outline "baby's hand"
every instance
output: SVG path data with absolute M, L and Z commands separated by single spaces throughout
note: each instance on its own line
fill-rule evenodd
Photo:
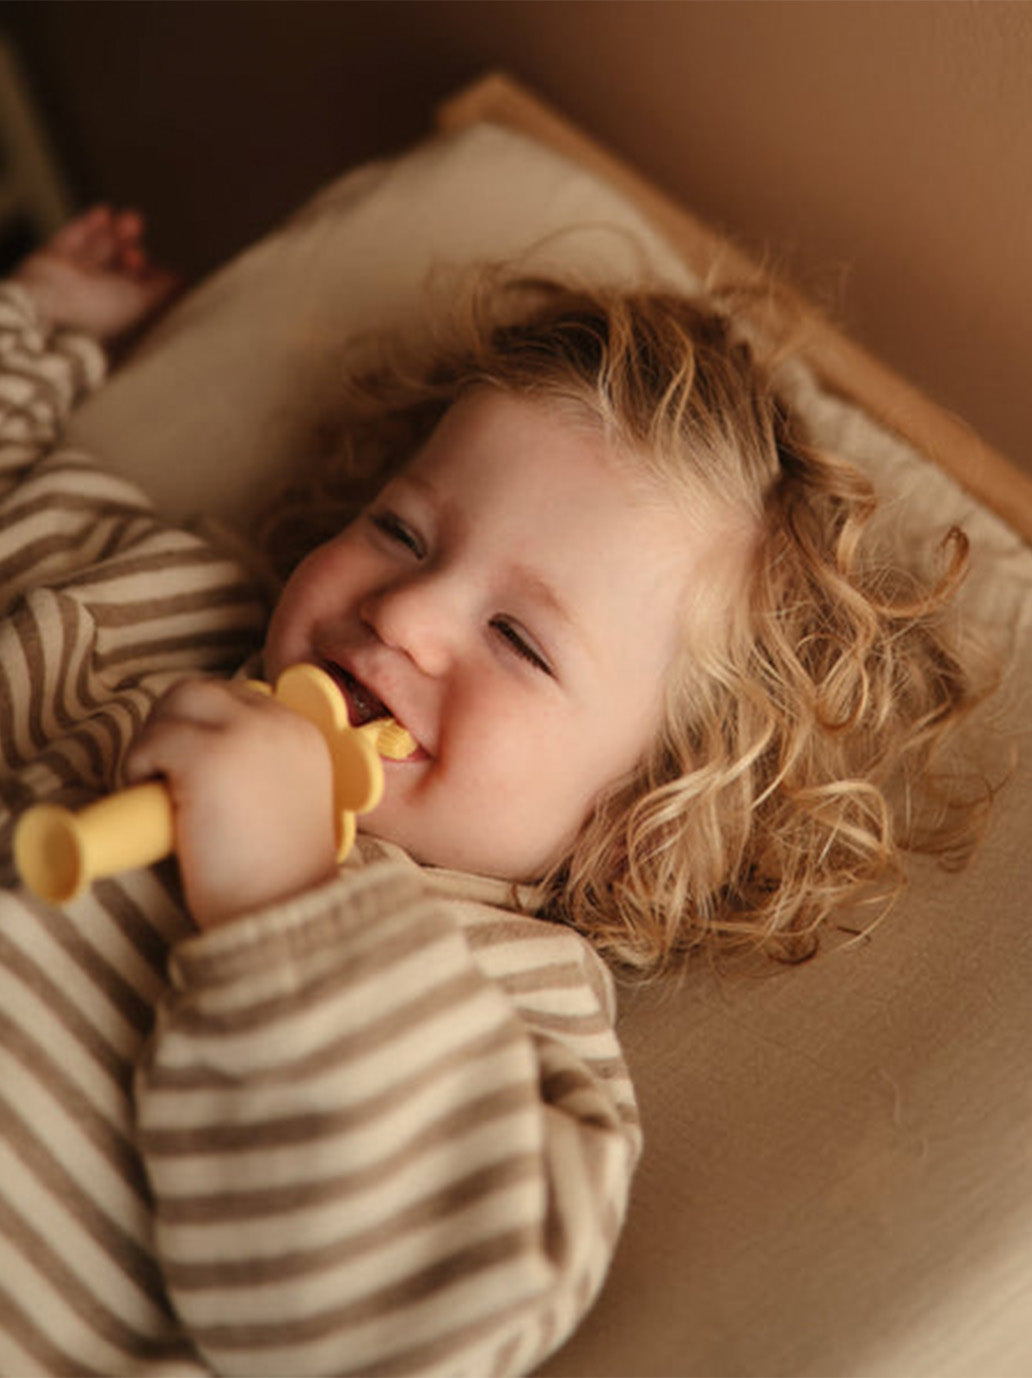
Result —
M 176 846 L 187 904 L 199 927 L 208 928 L 304 891 L 336 874 L 332 769 L 329 754 L 318 730 L 299 715 L 243 685 L 211 680 L 186 680 L 175 686 L 159 703 L 127 760 L 127 777 L 134 783 L 157 774 L 165 777 L 174 805 Z
M 152 264 L 144 246 L 144 218 L 133 209 L 117 212 L 100 205 L 76 217 L 18 266 L 11 278 L 30 293 L 49 324 L 78 328 L 109 344 L 138 327 L 167 303 L 181 284 L 175 275 Z

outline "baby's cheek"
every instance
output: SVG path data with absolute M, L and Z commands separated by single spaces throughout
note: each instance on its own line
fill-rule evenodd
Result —
M 496 792 L 512 850 L 520 856 L 520 879 L 533 879 L 540 875 L 566 851 L 578 833 L 591 806 L 595 792 L 583 761 L 576 752 L 569 752 L 558 743 L 527 746 L 513 765 L 509 786 Z

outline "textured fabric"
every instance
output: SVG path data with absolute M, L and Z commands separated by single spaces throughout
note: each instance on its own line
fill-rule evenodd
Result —
M 18 890 L 9 863 L 12 820 L 33 800 L 81 804 L 115 782 L 125 749 L 157 694 L 183 672 L 231 672 L 252 646 L 265 609 L 236 564 L 192 534 L 161 524 L 136 489 L 56 445 L 65 412 L 102 375 L 102 358 L 91 344 L 67 333 L 48 340 L 20 292 L 0 294 L 0 736 L 4 882 L 0 918 L 0 1373 L 512 1373 L 527 1369 L 567 1337 L 599 1288 L 620 1227 L 639 1141 L 634 1101 L 615 1035 L 611 982 L 595 953 L 571 931 L 515 912 L 503 884 L 419 869 L 394 849 L 368 841 L 356 863 L 323 888 L 200 936 L 182 909 L 172 863 L 103 882 L 61 911 Z

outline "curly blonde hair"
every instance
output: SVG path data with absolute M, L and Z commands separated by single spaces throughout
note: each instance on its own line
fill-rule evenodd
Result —
M 816 449 L 726 304 L 659 291 L 593 288 L 482 272 L 416 344 L 398 345 L 347 381 L 332 455 L 278 499 L 268 544 L 283 574 L 310 548 L 337 532 L 418 447 L 449 406 L 469 388 L 485 385 L 575 405 L 591 415 L 620 448 L 675 491 L 709 495 L 750 514 L 755 530 L 744 595 L 701 636 L 688 637 L 667 684 L 665 718 L 639 767 L 599 797 L 569 853 L 540 884 L 541 912 L 577 926 L 612 962 L 646 976 L 671 968 L 692 951 L 757 949 L 785 961 L 810 956 L 828 916 L 858 901 L 884 906 L 903 883 L 902 853 L 918 849 L 960 865 L 971 851 L 992 792 L 980 771 L 962 770 L 948 749 L 962 720 L 987 692 L 959 633 L 953 600 L 968 560 L 967 538 L 956 528 L 945 533 L 935 569 L 913 567 L 875 537 L 873 485 L 852 464 Z

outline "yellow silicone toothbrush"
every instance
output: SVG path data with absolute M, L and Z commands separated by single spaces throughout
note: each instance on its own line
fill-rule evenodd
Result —
M 77 812 L 55 805 L 39 805 L 26 812 L 17 825 L 14 840 L 14 860 L 24 883 L 35 894 L 52 903 L 65 903 L 79 894 L 95 879 L 154 863 L 174 851 L 174 813 L 168 789 L 161 781 L 152 781 L 115 793 Z M 398 760 L 411 754 L 416 745 L 409 732 L 392 719 L 380 719 L 353 729 L 348 722 L 344 699 L 330 674 L 313 665 L 300 663 L 284 670 L 273 689 L 258 681 L 248 681 L 249 687 L 273 695 L 279 703 L 303 716 L 319 729 L 330 753 L 333 767 L 334 811 L 338 859 L 343 860 L 353 844 L 356 830 L 355 815 L 373 809 L 382 797 L 384 778 L 381 757 Z

